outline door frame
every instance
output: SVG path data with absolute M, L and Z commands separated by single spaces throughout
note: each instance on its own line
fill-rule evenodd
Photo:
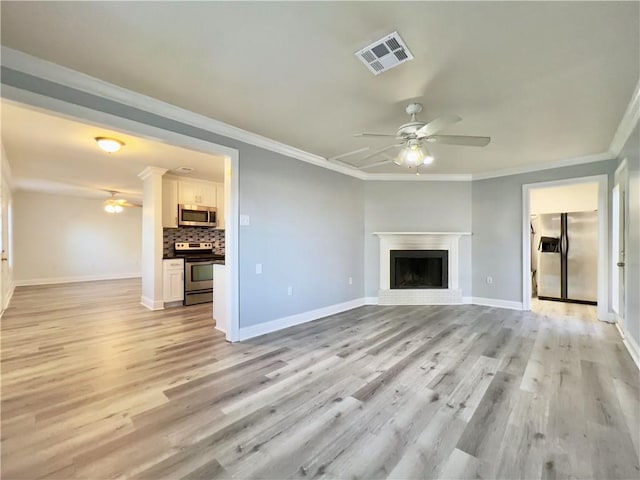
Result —
M 614 180 L 611 192 L 613 201 L 613 192 L 616 186 L 620 186 L 622 194 L 618 200 L 619 204 L 619 216 L 622 212 L 623 219 L 622 223 L 618 225 L 619 232 L 618 236 L 620 241 L 625 248 L 625 263 L 626 261 L 626 247 L 628 243 L 628 176 L 627 161 L 625 157 L 620 163 L 616 169 L 614 175 Z M 613 280 L 611 293 L 612 309 L 612 314 L 615 320 L 623 329 L 626 328 L 626 295 L 627 275 L 628 269 L 623 270 L 623 285 L 618 284 L 618 295 L 625 299 L 620 306 L 618 313 L 613 310 L 614 295 L 613 288 Z M 620 275 L 616 264 L 619 260 L 618 256 L 619 252 L 613 252 L 614 245 L 612 244 L 610 267 L 612 280 L 615 275 Z M 612 218 L 612 237 L 613 235 L 613 227 L 615 219 Z
M 589 183 L 598 183 L 598 235 L 597 296 L 597 315 L 601 321 L 614 322 L 610 311 L 609 272 L 609 237 L 608 233 L 609 217 L 609 203 L 608 174 L 591 176 L 526 184 L 522 184 L 522 302 L 523 310 L 531 310 L 531 245 L 530 222 L 531 209 L 530 192 L 535 189 Z
M 136 121 L 54 98 L 46 97 L 30 91 L 16 88 L 9 85 L 2 85 L 2 98 L 8 101 L 55 113 L 64 117 L 114 130 L 155 141 L 161 141 L 176 146 L 225 157 L 225 267 L 226 296 L 226 339 L 231 342 L 239 341 L 240 320 L 239 315 L 239 167 L 239 151 L 233 148 Z

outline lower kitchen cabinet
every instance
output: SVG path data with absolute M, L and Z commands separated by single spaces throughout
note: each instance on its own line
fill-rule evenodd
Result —
M 180 302 L 184 300 L 184 259 L 167 259 L 163 261 L 163 303 Z

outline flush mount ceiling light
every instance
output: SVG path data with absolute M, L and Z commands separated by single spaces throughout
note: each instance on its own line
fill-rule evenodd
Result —
M 121 141 L 113 138 L 103 137 L 96 137 L 95 140 L 101 149 L 108 153 L 114 153 L 120 150 L 125 144 Z

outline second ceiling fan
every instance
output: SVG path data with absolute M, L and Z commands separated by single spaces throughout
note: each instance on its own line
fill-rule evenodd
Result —
M 365 160 L 383 154 L 387 151 L 396 148 L 403 148 L 395 159 L 385 155 L 385 160 L 378 162 L 358 167 L 362 170 L 390 163 L 406 166 L 410 168 L 416 167 L 416 173 L 419 174 L 419 167 L 433 162 L 433 158 L 426 145 L 428 143 L 480 147 L 484 147 L 490 143 L 490 137 L 480 136 L 448 135 L 439 135 L 438 132 L 450 125 L 462 121 L 458 115 L 447 115 L 439 117 L 428 123 L 417 120 L 416 115 L 422 111 L 422 105 L 418 103 L 411 103 L 405 108 L 406 113 L 411 116 L 411 121 L 400 126 L 395 134 L 363 133 L 354 135 L 360 137 L 390 137 L 395 138 L 397 142 L 375 151 L 360 159 Z

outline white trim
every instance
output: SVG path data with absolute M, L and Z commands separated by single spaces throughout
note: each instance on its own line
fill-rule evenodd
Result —
M 129 134 L 156 141 L 160 140 L 173 145 L 211 154 L 226 156 L 229 160 L 230 169 L 225 162 L 225 171 L 229 172 L 232 192 L 227 198 L 226 177 L 225 173 L 225 200 L 229 198 L 225 213 L 225 264 L 229 267 L 227 273 L 228 291 L 227 298 L 230 323 L 226 338 L 230 341 L 238 341 L 239 319 L 239 291 L 238 221 L 238 189 L 239 155 L 238 150 L 214 143 L 113 115 L 6 85 L 2 85 L 2 96 L 8 100 L 25 104 L 37 108 L 53 111 L 62 116 L 121 131 Z
M 362 179 L 369 181 L 428 181 L 438 181 L 465 182 L 472 181 L 473 178 L 471 174 L 428 174 L 422 173 L 418 176 L 413 173 L 365 173 Z
M 486 298 L 480 297 L 465 297 L 468 299 L 470 298 L 470 303 L 474 305 L 493 307 L 509 309 L 516 310 L 523 310 L 523 304 L 519 302 L 497 299 Z
M 531 287 L 530 274 L 531 268 L 530 203 L 530 191 L 534 189 L 598 182 L 598 270 L 597 304 L 598 318 L 603 321 L 609 321 L 609 308 L 610 304 L 609 285 L 609 266 L 608 227 L 609 223 L 608 202 L 609 198 L 608 189 L 608 174 L 574 178 L 528 184 L 522 184 L 522 309 L 531 310 Z
M 141 296 L 141 302 L 140 300 L 141 305 L 152 311 L 161 310 L 165 309 L 164 308 L 164 303 L 162 300 L 154 301 L 154 300 L 144 296 Z
M 4 300 L 4 304 L 0 312 L 0 320 L 6 311 L 9 306 L 11 300 L 15 290 L 15 284 L 12 284 L 10 289 L 9 289 L 7 297 L 2 300 Z
M 233 139 L 309 163 L 361 179 L 365 179 L 366 173 L 331 163 L 325 158 L 222 122 L 175 106 L 148 96 L 123 88 L 68 68 L 37 58 L 16 50 L 3 46 L 1 50 L 2 65 L 12 69 L 91 94 L 128 105 L 135 108 Z
M 366 304 L 366 298 L 359 298 L 354 300 L 332 305 L 282 318 L 247 327 L 241 327 L 239 333 L 240 340 L 245 340 L 287 328 L 293 326 L 309 322 L 314 320 L 333 315 L 362 306 Z
M 472 297 L 467 296 L 462 298 L 462 304 L 469 305 L 469 304 L 473 304 L 473 297 Z
M 626 110 L 614 135 L 609 147 L 609 151 L 616 157 L 620 154 L 629 137 L 638 123 L 640 116 L 640 79 L 636 86 Z
M 364 300 L 364 304 L 367 305 L 377 305 L 379 304 L 379 300 L 378 297 L 365 297 Z
M 615 323 L 617 329 L 626 348 L 637 367 L 640 371 L 640 348 L 631 335 L 627 335 L 624 329 L 619 322 Z
M 534 172 L 565 167 L 615 159 L 615 155 L 609 152 L 604 152 L 580 157 L 575 157 L 539 164 L 527 165 L 523 166 L 483 173 L 473 174 L 472 177 L 473 181 L 502 177 Z
M 372 235 L 385 236 L 389 236 L 410 235 L 438 235 L 455 236 L 472 235 L 472 232 L 417 232 L 413 231 L 411 232 L 373 232 Z
M 137 176 L 143 181 L 152 176 L 153 175 L 163 176 L 168 170 L 168 169 L 152 166 L 148 166 L 140 172 Z
M 469 181 L 493 178 L 613 159 L 617 156 L 615 147 L 623 138 L 622 145 L 631 133 L 627 126 L 638 114 L 638 86 L 629 105 L 612 143 L 609 151 L 596 154 L 531 165 L 475 174 L 422 174 L 418 176 L 412 173 L 370 173 L 332 162 L 325 158 L 202 115 L 178 107 L 156 99 L 112 84 L 79 72 L 7 47 L 2 46 L 0 58 L 3 66 L 31 75 L 91 94 L 128 105 L 135 108 L 252 145 L 350 176 L 363 180 L 376 181 Z M 3 91 L 13 87 L 3 85 Z
M 89 275 L 66 277 L 41 278 L 22 280 L 16 280 L 13 287 L 29 286 L 58 284 L 95 281 L 124 279 L 133 278 L 141 278 L 141 272 L 137 272 L 135 273 L 114 274 L 94 275 Z

